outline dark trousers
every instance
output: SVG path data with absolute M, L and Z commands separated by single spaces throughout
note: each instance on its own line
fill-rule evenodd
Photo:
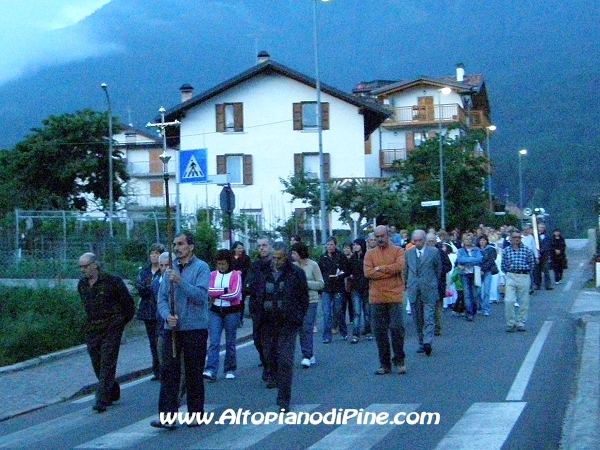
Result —
M 119 399 L 120 393 L 120 389 L 118 384 L 115 380 L 116 369 L 118 358 L 121 340 L 125 324 L 123 318 L 119 316 L 109 321 L 101 327 L 95 327 L 93 330 L 86 333 L 86 344 L 93 368 L 95 374 L 99 382 L 95 397 L 97 403 L 109 404 Z
M 543 276 L 544 287 L 547 288 L 551 287 L 551 282 L 549 270 L 549 266 L 550 264 L 548 256 L 540 256 L 539 262 L 535 265 L 534 272 L 533 280 L 536 288 L 540 288 L 542 284 L 542 274 Z
M 259 355 L 260 363 L 266 371 L 266 366 L 265 359 L 263 355 L 263 347 L 262 336 L 263 332 L 264 324 L 261 320 L 255 316 L 252 316 L 252 335 L 254 344 L 257 351 Z
M 160 362 L 158 350 L 158 320 L 144 320 L 147 335 L 149 342 L 150 349 L 152 357 L 152 365 L 153 373 L 156 377 L 160 375 Z
M 291 392 L 293 372 L 293 368 L 296 340 L 300 327 L 273 321 L 266 321 L 264 327 L 264 333 L 262 334 L 263 344 L 263 350 L 266 364 L 266 368 L 272 378 L 276 380 L 278 389 L 277 404 L 289 406 L 291 398 Z
M 208 329 L 177 331 L 175 335 L 176 343 L 176 357 L 173 357 L 172 344 L 173 331 L 164 329 L 163 344 L 163 364 L 161 370 L 161 385 L 158 404 L 159 412 L 174 413 L 178 411 L 179 405 L 179 394 L 181 375 L 181 359 L 183 355 L 188 412 L 204 413 L 205 396 L 203 374 L 207 351 Z
M 397 302 L 393 303 L 389 303 L 371 304 L 372 324 L 378 349 L 380 363 L 382 367 L 390 369 L 392 365 L 402 365 L 404 362 L 405 354 L 403 349 L 405 332 L 403 322 L 403 313 L 404 307 L 403 303 Z M 391 358 L 391 350 L 393 350 L 394 356 Z

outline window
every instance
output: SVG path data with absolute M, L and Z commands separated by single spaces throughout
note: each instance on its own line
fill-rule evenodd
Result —
M 317 102 L 302 102 L 293 104 L 293 130 L 317 130 Z M 321 121 L 323 130 L 329 130 L 329 102 L 321 102 Z
M 228 174 L 228 183 L 249 185 L 253 184 L 253 178 L 252 155 L 236 154 L 228 154 L 224 155 L 217 155 L 217 174 Z
M 319 179 L 320 173 L 320 166 L 319 153 L 298 153 L 294 155 L 294 174 L 298 175 L 302 170 L 308 178 L 312 178 Z M 330 153 L 324 153 L 324 177 L 326 181 L 330 179 Z
M 257 232 L 263 229 L 263 214 L 262 209 L 241 209 L 240 212 L 242 216 L 246 219 L 245 222 L 247 225 L 250 233 Z
M 243 132 L 243 103 L 225 103 L 225 104 L 216 104 L 216 132 Z
M 162 181 L 150 181 L 150 197 L 162 197 L 164 194 L 164 182 Z

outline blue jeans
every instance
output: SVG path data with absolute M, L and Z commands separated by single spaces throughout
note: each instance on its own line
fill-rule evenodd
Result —
M 366 334 L 371 334 L 370 314 L 370 310 L 368 302 L 368 294 L 362 293 L 355 289 L 351 293 L 354 313 L 353 324 L 353 335 L 360 338 L 361 331 Z
M 225 330 L 226 346 L 224 366 L 224 372 L 236 371 L 236 338 L 238 326 L 240 319 L 239 312 L 222 315 L 209 310 L 208 321 L 209 339 L 208 356 L 205 368 L 206 371 L 210 371 L 214 375 L 218 374 L 219 362 L 219 351 L 222 331 Z
M 482 273 L 482 277 L 481 296 L 481 309 L 484 314 L 486 313 L 489 314 L 490 312 L 490 292 L 492 276 L 491 272 Z
M 474 274 L 464 274 L 462 273 L 460 274 L 463 286 L 465 305 L 465 311 L 467 316 L 472 318 L 476 315 L 477 311 L 476 294 L 476 287 L 474 284 Z
M 309 303 L 308 309 L 304 318 L 302 329 L 300 331 L 300 344 L 301 350 L 303 357 L 309 359 L 314 356 L 313 349 L 313 330 L 316 319 L 318 303 Z
M 323 340 L 332 340 L 332 329 L 335 319 L 335 326 L 339 327 L 339 331 L 343 336 L 347 335 L 347 330 L 344 316 L 341 321 L 339 317 L 342 308 L 343 296 L 339 293 L 335 293 L 323 292 L 322 295 L 323 329 Z

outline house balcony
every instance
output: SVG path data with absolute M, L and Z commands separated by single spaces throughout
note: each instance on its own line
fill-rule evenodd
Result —
M 163 163 L 160 161 L 142 161 L 140 162 L 127 162 L 127 171 L 131 178 L 156 178 L 163 177 L 164 171 Z M 175 173 L 174 160 L 173 163 L 169 165 L 169 175 L 171 178 L 175 178 Z
M 399 149 L 381 149 L 379 155 L 380 164 L 380 168 L 387 170 L 391 169 L 394 161 L 399 160 L 405 160 L 407 157 L 407 148 L 401 148 Z
M 490 125 L 490 122 L 482 110 L 466 111 L 458 104 L 442 104 L 441 106 L 437 104 L 432 106 L 417 106 L 395 107 L 387 107 L 393 113 L 381 126 L 388 128 L 396 128 L 420 126 L 432 126 L 440 124 L 440 109 L 441 111 L 441 120 L 442 124 L 460 123 L 469 128 L 484 128 Z

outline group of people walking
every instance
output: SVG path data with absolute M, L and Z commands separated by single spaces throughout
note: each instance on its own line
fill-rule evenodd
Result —
M 317 261 L 311 260 L 308 246 L 296 237 L 289 246 L 265 237 L 257 240 L 258 257 L 253 263 L 240 242 L 217 252 L 214 271 L 195 255 L 194 235 L 186 231 L 174 238 L 172 255 L 160 243 L 150 246 L 148 265 L 141 269 L 135 285 L 141 298 L 137 318 L 145 323 L 152 359 L 153 379 L 161 382 L 158 407 L 160 413 L 177 413 L 183 391 L 187 394 L 188 412 L 204 413 L 204 380 L 215 381 L 219 375 L 221 335 L 225 333 L 224 379 L 236 379 L 236 336 L 244 316 L 244 298 L 248 298 L 255 346 L 263 369 L 262 378 L 267 389 L 277 389 L 276 404 L 286 412 L 290 407 L 295 349 L 298 336 L 302 355 L 301 366 L 306 369 L 316 364 L 314 341 L 319 301 L 322 309 L 322 342 L 329 345 L 336 333 L 352 344 L 375 338 L 380 366 L 374 374 L 406 373 L 404 311 L 409 311 L 416 327 L 419 353 L 432 356 L 434 336 L 441 334 L 442 310 L 451 284 L 460 294 L 452 307 L 457 314 L 464 308 L 466 319 L 472 322 L 478 311 L 489 316 L 491 277 L 500 271 L 506 276 L 505 311 L 507 331 L 525 331 L 531 287 L 551 289 L 548 268 L 551 260 L 556 283 L 560 283 L 566 265 L 565 244 L 558 230 L 549 237 L 541 223 L 532 248 L 527 231 L 507 230 L 507 238 L 498 236 L 495 243 L 483 232 L 451 237 L 442 232 L 415 230 L 410 238 L 404 234 L 400 240 L 393 227 L 377 226 L 367 239 L 355 239 L 342 254 L 334 237 L 328 240 L 325 251 Z M 135 315 L 134 300 L 122 280 L 103 271 L 97 257 L 87 252 L 78 260 L 82 276 L 78 286 L 87 314 L 86 342 L 94 370 L 99 380 L 94 409 L 101 413 L 121 397 L 115 375 L 120 340 L 125 326 Z M 175 428 L 156 419 L 150 425 L 161 428 Z M 350 311 L 350 328 L 346 322 L 346 310 Z M 497 263 L 498 249 L 501 253 L 500 268 Z M 455 254 L 454 266 L 449 254 Z

